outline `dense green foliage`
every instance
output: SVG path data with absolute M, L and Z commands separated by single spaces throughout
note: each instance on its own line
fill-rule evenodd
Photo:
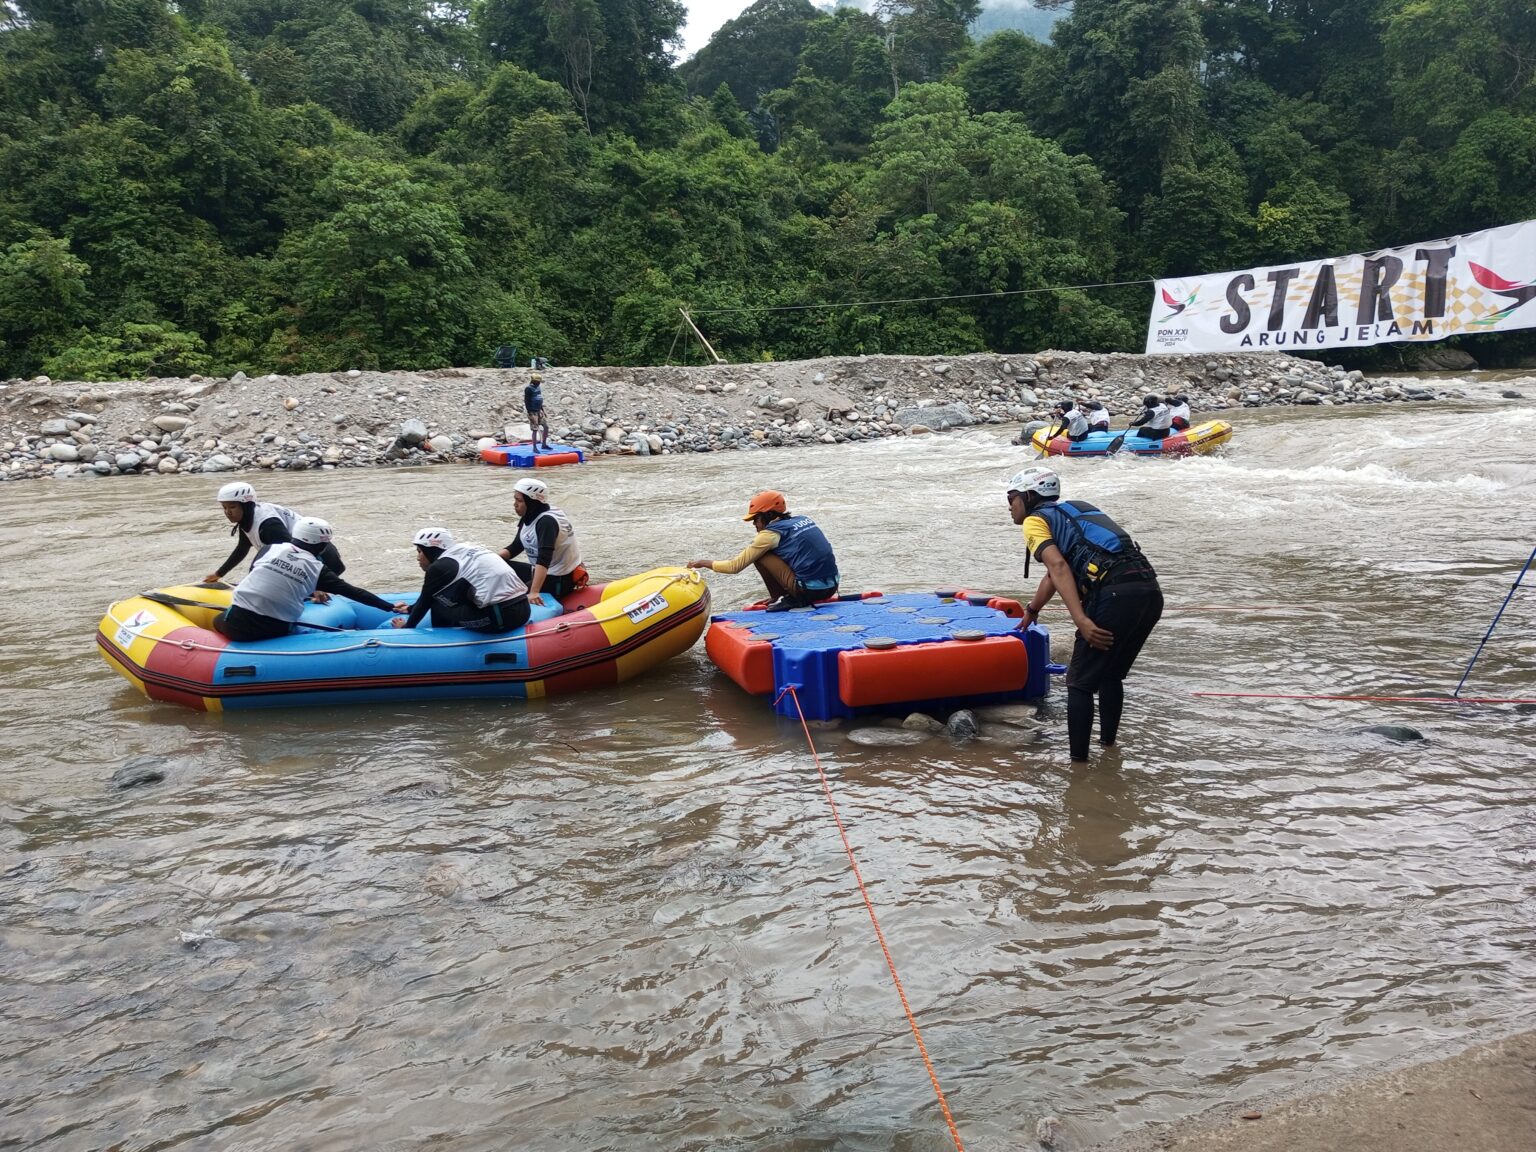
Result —
M 805 0 L 758 0 L 692 60 L 675 67 L 681 0 L 14 0 L 0 6 L 0 374 L 74 377 L 485 363 L 499 342 L 566 362 L 650 362 L 698 351 L 678 337 L 680 305 L 692 308 L 720 352 L 734 360 L 850 353 L 1137 347 L 1147 302 L 1144 288 L 1005 293 L 1320 256 L 1488 227 L 1536 216 L 1536 17 L 1528 0 L 1076 0 L 1045 44 L 1009 30 L 973 42 L 977 0 L 890 0 L 824 14 Z

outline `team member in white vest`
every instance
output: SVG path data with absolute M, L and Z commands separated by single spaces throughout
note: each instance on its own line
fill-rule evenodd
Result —
M 1161 440 L 1168 435 L 1171 425 L 1171 411 L 1156 394 L 1148 394 L 1143 399 L 1144 410 L 1140 416 L 1130 422 L 1129 427 L 1138 428 L 1137 437 Z
M 550 506 L 548 486 L 542 481 L 527 477 L 514 484 L 514 506 L 519 518 L 517 538 L 498 553 L 528 586 L 530 602 L 542 605 L 544 592 L 558 599 L 587 584 L 587 572 L 583 566 L 573 527 L 563 512 Z M 521 554 L 526 554 L 527 561 L 515 560 Z
M 430 611 L 432 628 L 457 627 L 492 633 L 511 631 L 526 625 L 530 616 L 528 589 L 520 577 L 495 552 L 474 543 L 458 543 L 447 529 L 432 527 L 419 530 L 413 539 L 424 576 L 421 590 L 414 604 L 396 603 L 394 610 L 409 613 L 392 621 L 394 628 L 416 628 Z
M 324 520 L 300 517 L 293 522 L 290 541 L 269 546 L 253 564 L 250 573 L 235 588 L 230 608 L 216 616 L 212 624 L 215 630 L 236 641 L 262 640 L 287 635 L 301 616 L 305 601 L 311 598 L 324 603 L 332 593 L 390 612 L 394 606 L 372 593 L 346 583 L 322 562 L 320 555 L 332 538 L 332 527 Z
M 254 547 L 258 556 L 267 548 L 277 544 L 291 542 L 291 529 L 299 516 L 294 510 L 281 505 L 258 501 L 254 488 L 249 483 L 233 482 L 223 486 L 216 495 L 226 519 L 232 524 L 231 535 L 239 538 L 230 555 L 218 569 L 203 578 L 205 583 L 221 582 L 225 575 L 239 565 Z M 334 543 L 328 542 L 319 558 L 337 576 L 344 574 L 345 566 Z
M 1192 416 L 1188 395 L 1180 395 L 1169 397 L 1170 423 L 1171 428 L 1176 431 L 1186 430 L 1190 427 Z
M 1087 403 L 1087 417 L 1090 431 L 1110 431 L 1111 414 L 1101 401 L 1093 400 Z

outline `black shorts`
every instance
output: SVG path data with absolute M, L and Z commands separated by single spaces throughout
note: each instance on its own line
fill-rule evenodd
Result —
M 1095 590 L 1083 605 L 1087 614 L 1097 625 L 1115 634 L 1112 644 L 1108 650 L 1093 649 L 1079 634 L 1076 638 L 1072 657 L 1066 677 L 1067 687 L 1096 692 L 1105 680 L 1122 681 L 1128 675 L 1145 642 L 1163 613 L 1164 599 L 1156 580 L 1136 580 L 1117 583 Z
M 1154 429 L 1146 427 L 1140 427 L 1137 431 L 1136 435 L 1141 438 L 1162 440 L 1168 436 L 1170 430 L 1164 429 Z
M 289 635 L 293 626 L 288 622 L 252 612 L 241 607 L 233 605 L 216 616 L 212 622 L 213 629 L 232 640 L 243 642 L 258 641 Z

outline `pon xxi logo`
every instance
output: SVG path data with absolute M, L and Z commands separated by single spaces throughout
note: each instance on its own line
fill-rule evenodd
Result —
M 1536 297 L 1536 283 L 1520 283 L 1506 279 L 1489 269 L 1469 260 L 1468 266 L 1476 282 L 1482 287 L 1495 294 L 1509 298 L 1513 302 L 1493 314 L 1473 321 L 1475 325 L 1488 326 L 1496 324 Z
M 1199 286 L 1185 294 L 1183 284 L 1174 285 L 1176 291 L 1172 293 L 1166 288 L 1161 290 L 1162 300 L 1172 309 L 1164 316 L 1157 323 L 1164 323 L 1183 312 L 1197 301 L 1199 293 Z

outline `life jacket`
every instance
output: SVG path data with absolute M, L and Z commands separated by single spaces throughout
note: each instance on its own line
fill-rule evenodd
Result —
M 1089 421 L 1082 411 L 1075 407 L 1063 415 L 1062 419 L 1066 424 L 1067 435 L 1071 438 L 1085 436 L 1089 430 Z
M 271 546 L 252 566 L 250 573 L 236 586 L 232 598 L 232 605 L 261 616 L 292 623 L 300 619 L 306 599 L 314 593 L 324 567 L 319 558 L 294 544 L 286 543 Z
M 530 385 L 525 388 L 525 409 L 530 412 L 543 410 L 544 401 L 540 385 Z
M 800 586 L 809 590 L 833 588 L 839 584 L 839 575 L 832 547 L 822 531 L 807 516 L 792 516 L 777 520 L 767 526 L 767 530 L 779 535 L 779 543 L 772 551 L 789 566 Z
M 528 589 L 511 567 L 496 554 L 483 546 L 471 543 L 460 543 L 444 551 L 441 557 L 455 561 L 459 567 L 458 578 L 469 585 L 475 606 L 481 608 L 526 596 Z
M 582 563 L 575 537 L 574 528 L 565 514 L 556 508 L 550 507 L 519 527 L 519 537 L 523 545 L 530 564 L 536 566 L 543 564 L 550 576 L 561 576 L 573 573 Z M 536 525 L 545 515 L 554 517 L 558 529 L 552 557 L 540 556 Z
M 1028 514 L 1041 517 L 1051 530 L 1052 539 L 1072 570 L 1080 597 L 1085 598 L 1098 586 L 1134 579 L 1155 580 L 1156 574 L 1136 543 L 1120 526 L 1095 506 L 1083 501 L 1057 501 L 1037 506 Z
M 248 529 L 236 529 L 243 534 L 252 547 L 258 550 L 268 545 L 261 538 L 260 531 L 264 522 L 275 518 L 283 524 L 285 531 L 290 533 L 298 515 L 295 511 L 284 506 L 268 503 L 256 503 L 253 508 L 251 523 Z
M 1156 431 L 1167 431 L 1171 426 L 1171 415 L 1170 410 L 1166 404 L 1160 404 L 1147 410 L 1149 414 L 1144 423 L 1144 427 Z
M 1092 410 L 1088 415 L 1089 430 L 1110 430 L 1110 412 L 1104 408 Z

